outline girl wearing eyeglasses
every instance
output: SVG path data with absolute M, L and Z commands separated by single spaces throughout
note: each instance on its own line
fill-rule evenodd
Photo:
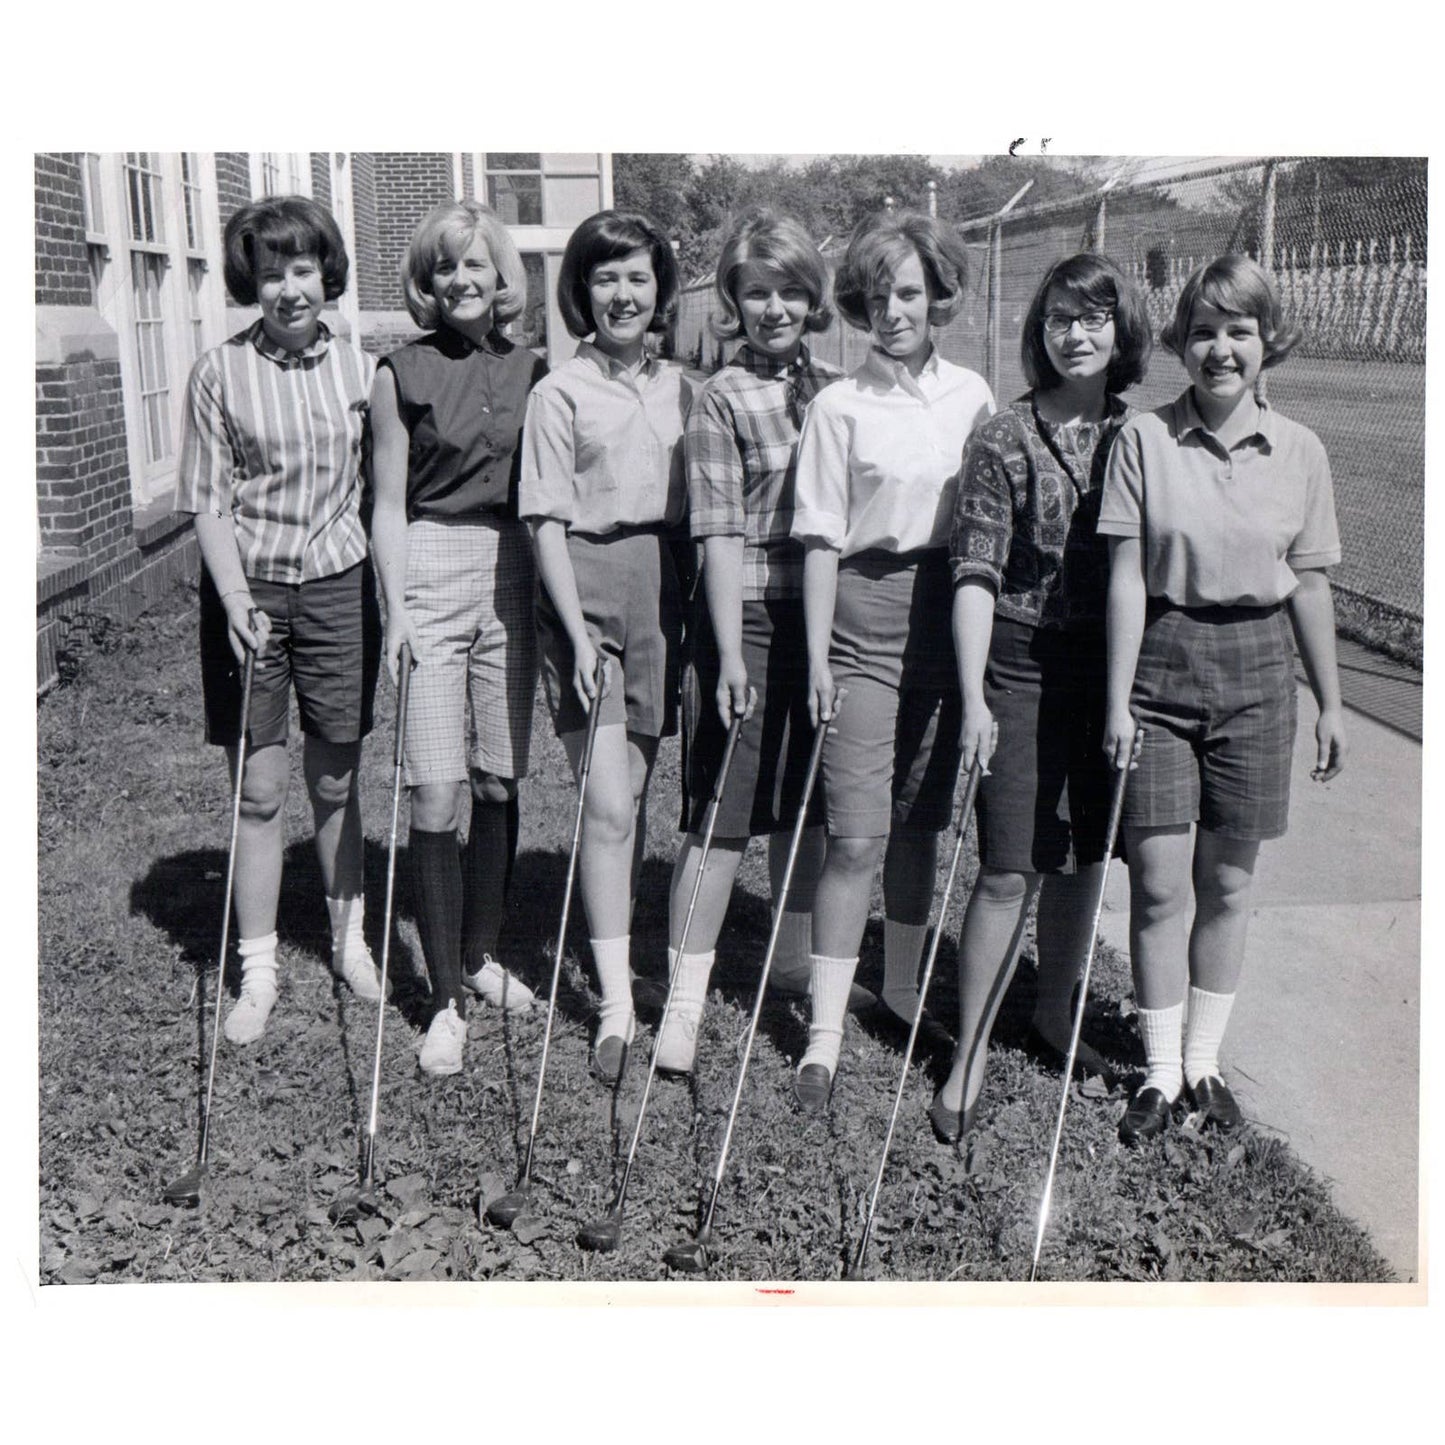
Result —
M 1109 553 L 1096 528 L 1106 457 L 1129 408 L 1119 394 L 1143 378 L 1152 345 L 1144 301 L 1110 260 L 1083 253 L 1056 263 L 1042 279 L 1024 321 L 1020 359 L 1031 389 L 970 436 L 952 524 L 953 626 L 963 704 L 962 767 L 977 759 L 985 770 L 976 802 L 980 869 L 962 928 L 959 958 L 959 1035 L 951 1073 L 929 1110 L 939 1140 L 956 1143 L 972 1128 L 983 1084 L 989 1035 L 1020 952 L 1030 905 L 1037 896 L 1038 989 L 1029 1042 L 1034 1053 L 1061 1064 L 1072 1031 L 1072 997 L 1085 953 L 1106 833 L 1111 777 L 1101 750 L 1105 713 L 1105 610 Z M 1086 1068 L 1107 1072 L 1099 1055 L 1082 1045 L 1079 1057 Z

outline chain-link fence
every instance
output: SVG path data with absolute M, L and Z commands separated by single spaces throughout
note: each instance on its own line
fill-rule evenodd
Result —
M 1330 456 L 1345 559 L 1331 575 L 1336 586 L 1421 621 L 1423 605 L 1427 168 L 1424 159 L 1284 158 L 1218 165 L 1179 164 L 1139 181 L 1109 183 L 1089 194 L 1029 209 L 1026 198 L 1002 215 L 955 222 L 975 260 L 964 308 L 936 337 L 942 354 L 983 374 L 1001 402 L 1026 389 L 1018 357 L 1021 325 L 1035 287 L 1050 263 L 1089 248 L 1107 253 L 1142 286 L 1156 330 L 1168 319 L 1185 277 L 1199 264 L 1231 250 L 1267 259 L 1289 317 L 1303 328 L 1306 339 L 1265 379 L 1271 404 L 1318 433 Z M 684 292 L 675 341 L 676 354 L 711 371 L 728 351 L 707 330 L 711 285 L 701 281 Z M 1139 408 L 1158 405 L 1184 390 L 1188 377 L 1172 354 L 1158 347 L 1147 380 L 1128 394 Z M 852 370 L 866 351 L 867 337 L 838 322 L 811 343 L 817 355 Z

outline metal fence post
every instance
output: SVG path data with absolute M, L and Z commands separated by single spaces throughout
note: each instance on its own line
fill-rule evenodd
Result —
M 1263 176 L 1260 215 L 1260 263 L 1267 275 L 1273 277 L 1275 254 L 1275 214 L 1277 161 L 1271 160 L 1266 163 Z M 1267 375 L 1262 371 L 1256 384 L 1256 397 L 1263 402 L 1267 396 Z
M 991 391 L 997 394 L 999 382 L 1000 358 L 1002 231 L 1002 219 L 996 217 L 991 224 L 988 287 L 988 314 L 986 360 L 986 380 Z

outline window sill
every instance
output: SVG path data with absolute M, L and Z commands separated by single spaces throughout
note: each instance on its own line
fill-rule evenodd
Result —
M 155 546 L 191 525 L 191 514 L 175 513 L 170 497 L 162 497 L 133 512 L 133 530 L 136 543 L 139 548 L 144 549 Z

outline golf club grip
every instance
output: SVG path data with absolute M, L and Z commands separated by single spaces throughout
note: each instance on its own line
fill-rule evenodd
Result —
M 580 772 L 581 777 L 585 778 L 590 769 L 597 730 L 599 726 L 606 672 L 606 660 L 599 655 L 594 672 L 594 681 L 595 693 L 588 711 L 587 729 Z
M 409 704 L 410 676 L 414 663 L 412 651 L 409 643 L 403 642 L 399 650 L 397 717 L 395 731 L 393 765 L 399 769 L 403 765 L 406 722 Z
M 723 753 L 714 782 L 711 794 L 711 801 L 715 807 L 720 804 L 724 787 L 738 741 L 745 715 L 735 712 L 732 716 L 727 734 Z

